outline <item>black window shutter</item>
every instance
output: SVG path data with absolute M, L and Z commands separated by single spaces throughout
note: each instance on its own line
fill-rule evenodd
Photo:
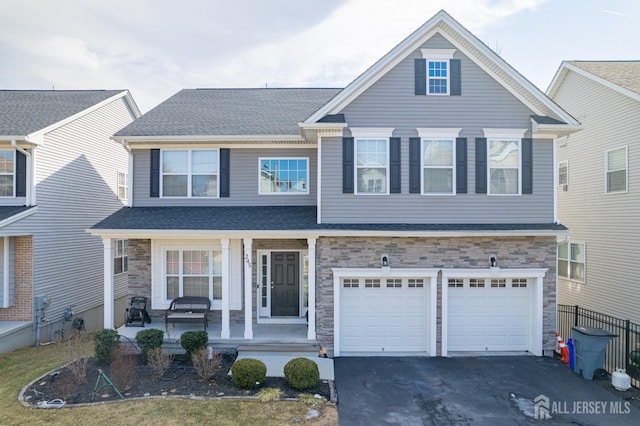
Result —
M 415 61 L 415 95 L 426 95 L 426 83 L 427 85 L 426 76 L 426 59 L 416 58 Z
M 467 138 L 456 138 L 456 193 L 467 193 Z
M 461 61 L 458 59 L 450 59 L 450 96 L 461 96 Z
M 344 137 L 343 140 L 343 193 L 354 193 L 354 137 Z
M 16 150 L 16 163 L 15 167 L 16 175 L 16 196 L 21 197 L 26 196 L 26 156 L 22 153 Z
M 421 142 L 420 138 L 409 138 L 409 193 L 421 193 L 420 171 L 421 163 L 420 158 L 421 160 L 420 148 Z
M 150 152 L 150 197 L 159 197 L 160 173 L 160 149 L 151 149 Z
M 230 197 L 230 148 L 221 148 L 220 151 L 220 197 Z
M 401 138 L 397 137 L 391 137 L 390 140 L 390 193 L 401 193 Z
M 476 138 L 476 191 L 474 191 L 478 194 L 487 194 L 487 138 Z
M 532 138 L 522 138 L 522 158 L 521 156 L 522 163 L 522 194 L 533 194 L 533 165 Z

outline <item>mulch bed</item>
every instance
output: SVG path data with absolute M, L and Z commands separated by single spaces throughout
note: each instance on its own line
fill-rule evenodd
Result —
M 327 381 L 321 380 L 316 387 L 302 391 L 290 388 L 284 378 L 267 377 L 264 383 L 255 389 L 245 390 L 237 388 L 233 383 L 228 373 L 237 356 L 236 352 L 223 352 L 221 366 L 210 380 L 202 380 L 191 365 L 186 362 L 185 356 L 176 355 L 169 370 L 161 379 L 153 379 L 152 368 L 142 363 L 139 355 L 135 355 L 136 365 L 130 370 L 131 384 L 127 389 L 119 389 L 125 399 L 154 396 L 166 396 L 221 397 L 240 397 L 255 396 L 262 388 L 277 388 L 283 391 L 283 398 L 296 398 L 302 393 L 321 396 L 330 401 L 331 395 L 330 386 Z M 95 357 L 90 357 L 88 363 L 84 383 L 77 385 L 73 379 L 73 374 L 67 365 L 48 374 L 31 384 L 23 393 L 23 398 L 26 403 L 36 406 L 54 405 L 56 400 L 63 400 L 65 405 L 122 400 L 117 393 L 100 374 L 101 369 L 113 383 L 117 383 L 117 372 L 112 371 L 113 366 L 98 363 Z

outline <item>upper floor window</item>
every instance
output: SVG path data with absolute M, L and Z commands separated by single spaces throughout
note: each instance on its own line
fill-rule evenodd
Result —
M 121 200 L 127 200 L 128 185 L 127 181 L 128 177 L 127 178 L 127 173 L 122 172 L 118 172 L 117 175 L 117 189 L 118 199 Z
M 384 194 L 388 193 L 388 168 L 389 164 L 388 159 L 388 141 L 385 139 L 356 139 L 356 167 L 357 193 L 361 194 L 374 193 L 380 193 Z
M 627 192 L 627 146 L 607 151 L 606 152 L 606 193 Z
M 450 69 L 449 65 L 455 51 L 452 49 L 422 49 L 422 55 L 426 62 L 426 83 L 428 95 L 448 95 L 450 91 Z
M 259 158 L 260 172 L 259 194 L 309 194 L 309 162 L 308 158 Z
M 487 139 L 488 164 L 487 165 L 488 179 L 489 183 L 488 187 L 490 195 L 520 195 L 521 191 L 521 140 L 526 130 L 500 129 L 485 129 L 484 132 Z
M 585 257 L 585 243 L 565 242 L 558 246 L 558 276 L 582 282 L 585 282 L 585 268 L 586 264 Z
M 128 271 L 128 241 L 124 239 L 114 240 L 114 275 L 120 274 Z
M 562 161 L 558 163 L 558 185 L 568 185 L 568 161 Z
M 0 150 L 0 196 L 5 197 L 14 197 L 15 177 L 15 150 Z
M 161 188 L 163 197 L 218 197 L 219 191 L 219 181 L 218 177 L 219 171 L 219 149 L 199 150 L 193 150 L 162 150 L 161 171 Z
M 455 194 L 456 182 L 455 166 L 456 162 L 455 154 L 456 148 L 455 144 L 457 135 L 458 136 L 461 129 L 417 129 L 422 142 L 421 150 L 422 168 L 422 194 L 432 195 L 439 194 Z

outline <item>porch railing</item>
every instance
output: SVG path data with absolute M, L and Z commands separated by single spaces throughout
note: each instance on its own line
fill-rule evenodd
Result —
M 558 333 L 564 338 L 565 342 L 571 337 L 571 329 L 575 326 L 583 326 L 603 329 L 617 335 L 609 343 L 606 349 L 604 368 L 611 374 L 619 368 L 624 369 L 631 377 L 631 385 L 640 389 L 640 324 L 633 323 L 629 320 L 625 320 L 582 308 L 577 305 L 558 305 Z

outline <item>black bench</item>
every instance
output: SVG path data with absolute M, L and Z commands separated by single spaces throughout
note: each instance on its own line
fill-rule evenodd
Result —
M 169 308 L 165 313 L 165 329 L 168 333 L 168 323 L 203 323 L 205 332 L 207 330 L 208 322 L 207 316 L 211 306 L 211 302 L 209 298 L 205 297 L 189 296 L 185 296 L 176 298 L 172 301 Z

